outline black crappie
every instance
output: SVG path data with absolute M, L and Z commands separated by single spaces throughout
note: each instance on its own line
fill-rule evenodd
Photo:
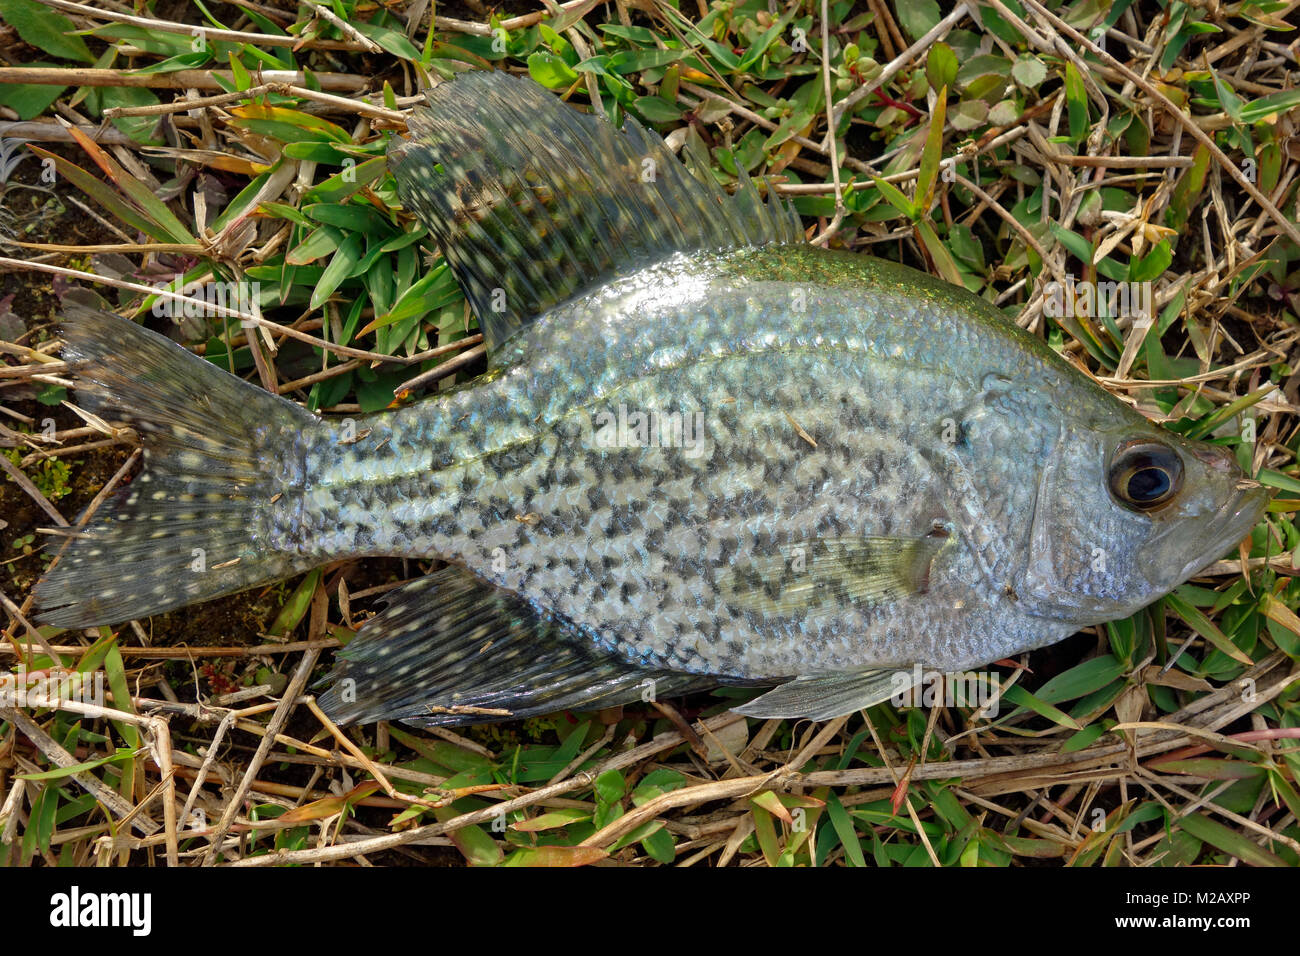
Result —
M 1061 640 L 1080 626 L 1129 615 L 1217 558 L 1259 520 L 1268 496 L 1220 447 L 1185 441 L 1150 424 L 977 297 L 896 264 L 806 246 L 792 210 L 743 181 L 736 197 L 691 176 L 652 133 L 578 113 L 528 81 L 484 72 L 437 87 L 389 157 L 404 204 L 433 232 L 483 325 L 492 369 L 475 383 L 352 424 L 326 420 L 234 378 L 158 336 L 105 313 L 70 312 L 65 327 L 83 404 L 133 422 L 146 443 L 143 474 L 37 588 L 43 622 L 69 627 L 111 623 L 179 607 L 349 556 L 394 555 L 445 559 L 450 565 L 396 592 L 343 654 L 322 704 L 335 719 L 457 723 L 623 701 L 719 684 L 779 686 L 740 709 L 756 716 L 834 717 L 889 697 L 899 671 L 964 669 Z

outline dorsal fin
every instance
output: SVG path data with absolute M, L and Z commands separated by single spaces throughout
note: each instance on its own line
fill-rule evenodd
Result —
M 414 109 L 409 121 L 410 138 L 390 144 L 388 156 L 402 202 L 431 230 L 477 315 L 490 352 L 542 312 L 603 281 L 677 253 L 803 241 L 800 224 L 792 208 L 774 195 L 765 204 L 744 172 L 737 194 L 730 198 L 719 185 L 694 178 L 657 135 L 630 118 L 620 132 L 602 117 L 578 112 L 530 80 L 498 72 L 472 72 L 442 84 L 428 93 L 428 105 Z

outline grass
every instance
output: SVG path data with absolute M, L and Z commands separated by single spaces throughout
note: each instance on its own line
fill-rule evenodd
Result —
M 1300 865 L 1300 734 L 1297 415 L 1300 261 L 1297 185 L 1294 4 L 1000 0 L 943 10 L 932 0 L 808 3 L 511 4 L 500 10 L 407 4 L 154 3 L 131 19 L 112 7 L 0 0 L 11 65 L 0 67 L 0 160 L 7 255 L 0 280 L 0 455 L 5 663 L 102 681 L 105 703 L 0 708 L 0 860 L 12 865 L 465 861 L 471 864 L 570 865 L 615 860 L 650 865 Z M 59 302 L 80 284 L 126 316 L 165 310 L 157 295 L 242 280 L 259 283 L 258 334 L 246 336 L 236 317 L 181 313 L 173 332 L 212 361 L 327 413 L 371 411 L 414 400 L 481 368 L 481 346 L 462 296 L 429 239 L 398 206 L 383 152 L 426 79 L 484 67 L 518 71 L 619 123 L 628 114 L 704 156 L 724 184 L 742 167 L 793 198 L 813 241 L 904 261 L 979 293 L 1165 427 L 1229 447 L 1278 497 L 1241 552 L 1137 615 L 1004 665 L 997 715 L 966 706 L 879 707 L 820 725 L 742 719 L 718 696 L 474 728 L 458 733 L 380 725 L 339 732 L 306 692 L 385 590 L 422 569 L 399 561 L 333 565 L 288 583 L 90 636 L 31 627 L 29 590 L 64 539 L 34 529 L 81 525 L 131 472 L 131 436 L 69 410 L 55 329 Z M 1050 282 L 1152 282 L 1155 315 L 1058 316 Z

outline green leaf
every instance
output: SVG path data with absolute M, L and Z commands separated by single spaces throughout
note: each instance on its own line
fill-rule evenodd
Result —
M 1129 276 L 1131 281 L 1153 281 L 1163 274 L 1172 262 L 1173 256 L 1168 240 L 1163 240 L 1153 246 L 1148 253 L 1130 264 Z
M 207 51 L 190 51 L 135 70 L 128 71 L 125 75 L 151 75 L 197 68 L 202 66 L 211 61 L 212 55 Z
M 887 182 L 880 178 L 873 175 L 871 179 L 877 188 L 889 204 L 909 218 L 915 220 L 920 214 L 917 206 L 892 184 Z
M 852 820 L 835 794 L 830 792 L 827 797 L 827 812 L 836 836 L 845 850 L 845 854 L 851 866 L 865 867 L 866 863 L 861 843 Z
M 1073 63 L 1067 61 L 1065 72 L 1065 89 L 1071 141 L 1076 144 L 1082 141 L 1087 135 L 1090 122 L 1086 87 L 1081 75 Z
M 376 25 L 371 23 L 361 22 L 348 18 L 351 25 L 361 34 L 372 40 L 387 52 L 397 57 L 412 61 L 418 61 L 422 58 L 419 49 L 403 34 L 390 28 Z
M 156 94 L 150 89 L 138 87 L 106 87 L 100 89 L 98 104 L 100 111 L 111 108 L 148 106 L 155 105 L 160 102 Z M 146 116 L 118 116 L 111 120 L 112 125 L 135 142 L 151 145 L 159 145 L 164 141 L 156 132 L 158 125 L 158 117 L 145 115 Z
M 942 13 L 936 0 L 901 0 L 894 4 L 898 22 L 911 40 L 915 41 L 937 25 L 942 17 Z
M 336 252 L 343 239 L 343 234 L 337 229 L 327 226 L 319 226 L 311 232 L 286 255 L 286 263 L 293 266 L 304 265 Z
M 114 159 L 97 146 L 82 139 L 82 146 L 109 175 L 116 186 L 146 214 L 164 230 L 168 237 L 167 241 L 179 243 L 197 243 L 196 239 L 163 201 L 156 196 L 152 190 L 134 176 L 130 174 Z
M 1300 106 L 1300 87 L 1267 95 L 1244 105 L 1239 111 L 1240 121 L 1247 125 L 1269 120 L 1278 114 L 1287 112 Z
M 451 831 L 447 835 L 471 866 L 494 866 L 502 862 L 504 854 L 499 843 L 478 825 L 470 825 Z M 452 806 L 435 808 L 434 815 L 441 823 L 458 817 L 462 811 Z
M 47 781 L 65 778 L 76 774 L 95 769 L 106 764 L 134 759 L 136 753 L 130 749 L 120 748 L 112 754 L 103 757 L 72 765 L 39 772 L 17 774 L 17 778 L 32 781 Z
M 114 708 L 129 713 L 135 713 L 125 668 L 119 648 L 115 640 L 109 647 L 105 656 L 104 669 Z M 133 724 L 114 719 L 111 724 L 130 750 L 135 751 L 142 747 L 139 729 Z M 127 796 L 132 793 L 135 779 L 135 764 L 133 760 L 122 765 L 118 791 Z M 111 633 L 107 627 L 100 627 L 101 636 Z
M 351 234 L 344 239 L 326 267 L 310 298 L 310 304 L 313 309 L 320 307 L 347 277 L 351 275 L 361 258 L 363 242 L 361 235 Z
M 1092 258 L 1094 252 L 1093 245 L 1081 235 L 1063 227 L 1055 222 L 1050 222 L 1052 232 L 1060 243 L 1074 256 L 1085 264 L 1091 264 Z
M 231 68 L 232 74 L 235 84 L 236 90 L 241 91 L 249 89 L 252 84 L 251 75 L 233 51 L 228 54 L 228 61 Z
M 926 72 L 927 80 L 933 90 L 951 89 L 955 82 L 959 67 L 958 59 L 950 46 L 942 42 L 936 42 L 927 55 Z
M 633 108 L 647 123 L 658 124 L 677 122 L 681 117 L 681 111 L 678 107 L 671 105 L 658 96 L 641 96 L 636 99 Z
M 665 827 L 658 830 L 640 841 L 642 846 L 650 857 L 660 863 L 665 865 L 672 864 L 675 859 L 675 842 L 673 836 Z
M 284 154 L 293 159 L 302 159 L 330 165 L 340 165 L 348 157 L 338 150 L 334 144 L 310 140 L 286 143 L 283 150 Z
M 338 202 L 384 175 L 387 170 L 387 159 L 381 156 L 362 162 L 351 168 L 346 168 L 313 187 L 304 197 L 304 202 Z
M 1012 66 L 1011 73 L 1016 82 L 1029 89 L 1036 89 L 1045 80 L 1047 73 L 1047 68 L 1038 57 L 1029 53 L 1021 55 Z
M 1179 231 L 1187 221 L 1189 210 L 1197 204 L 1206 181 L 1211 157 L 1210 150 L 1204 144 L 1198 144 L 1193 154 L 1193 163 L 1179 179 L 1174 188 L 1166 214 L 1166 225 Z
M 947 87 L 939 88 L 919 164 L 919 171 L 915 193 L 917 210 L 923 212 L 929 210 L 934 197 L 934 191 L 942 158 L 943 134 L 946 116 Z
M 950 252 L 937 235 L 929 219 L 922 218 L 915 225 L 917 236 L 934 263 L 936 269 L 945 280 L 956 285 L 963 285 L 961 273 Z
M 796 6 L 792 7 L 789 11 L 772 25 L 768 30 L 752 42 L 738 65 L 738 71 L 743 72 L 749 71 L 759 62 L 775 40 L 785 33 L 797 10 Z
M 1080 724 L 1067 714 L 1055 707 L 1043 701 L 1018 685 L 1014 685 L 1003 690 L 1003 697 L 1012 703 L 1035 712 L 1059 725 L 1076 731 L 1081 729 Z
M 1235 122 L 1239 123 L 1243 122 L 1243 101 L 1211 66 L 1210 71 L 1219 100 L 1220 104 L 1229 117 Z
M 598 776 L 595 782 L 595 790 L 597 798 L 601 803 L 611 804 L 621 799 L 626 791 L 626 783 L 622 774 L 617 770 L 611 769 Z
M 578 75 L 571 66 L 560 57 L 550 53 L 537 52 L 528 57 L 529 75 L 539 84 L 549 89 L 559 89 L 568 87 L 578 81 Z
M 401 294 L 388 313 L 379 315 L 358 334 L 364 334 L 414 317 L 423 316 L 449 305 L 461 297 L 462 293 L 445 261 L 411 285 Z
M 56 816 L 60 799 L 60 793 L 58 789 L 51 787 L 42 790 L 39 812 L 34 806 L 29 820 L 30 832 L 34 832 L 37 844 L 43 853 L 49 853 L 55 829 Z
M 372 206 L 347 203 L 318 203 L 301 206 L 302 213 L 317 222 L 376 238 L 392 231 L 392 225 Z
M 352 388 L 355 381 L 355 371 L 350 371 L 334 377 L 314 383 L 309 394 L 309 408 L 314 411 L 338 405 Z M 364 296 L 357 300 L 364 301 Z
M 601 32 L 645 46 L 653 46 L 660 35 L 645 27 L 631 26 L 623 26 L 618 24 L 602 23 L 597 27 Z
M 1062 752 L 1068 753 L 1077 751 L 1090 746 L 1106 733 L 1108 729 L 1105 723 L 1099 721 L 1088 725 L 1078 732 L 1070 736 L 1062 747 Z
M 591 812 L 578 808 L 562 808 L 543 813 L 533 818 L 517 822 L 512 825 L 512 829 L 521 832 L 538 832 L 565 827 L 573 823 L 590 820 Z
M 951 122 L 954 128 L 961 131 L 971 130 L 986 123 L 988 118 L 989 108 L 988 104 L 981 99 L 963 99 L 954 108 Z
M 317 569 L 309 573 L 298 585 L 287 599 L 270 627 L 269 633 L 279 635 L 287 635 L 300 623 L 307 613 L 320 580 L 321 570 Z
M 54 163 L 57 172 L 71 182 L 131 229 L 144 233 L 159 242 L 173 241 L 159 224 L 143 215 L 101 180 L 64 158 L 33 145 L 29 145 L 29 149 Z
M 620 51 L 607 59 L 607 67 L 614 72 L 623 75 L 666 66 L 676 62 L 684 56 L 684 51 L 673 49 L 651 49 L 636 51 Z
M 291 205 L 275 202 L 263 202 L 259 207 L 259 212 L 285 219 L 307 228 L 312 228 L 312 224 L 302 212 Z
M 45 5 L 31 0 L 0 0 L 0 17 L 14 28 L 23 41 L 44 53 L 63 59 L 78 60 L 85 63 L 93 63 L 95 58 L 81 37 L 75 34 L 76 26 L 66 17 Z
M 1261 468 L 1256 478 L 1266 486 L 1293 493 L 1300 493 L 1300 479 L 1284 474 L 1273 469 Z
M 168 57 L 191 51 L 192 37 L 188 34 L 177 34 L 167 33 L 131 24 L 123 24 L 109 23 L 85 32 L 96 37 L 107 40 L 124 40 L 143 51 L 163 57 Z
M 631 795 L 633 804 L 639 807 L 664 794 L 685 786 L 687 781 L 681 773 L 667 768 L 660 768 L 653 771 L 640 780 Z
M 1279 867 L 1287 865 L 1282 859 L 1271 852 L 1260 847 L 1242 834 L 1223 825 L 1199 813 L 1191 813 L 1179 819 L 1177 826 L 1189 834 L 1246 863 L 1257 866 Z
M 65 387 L 44 383 L 38 392 L 36 398 L 39 403 L 51 406 L 57 406 L 62 404 L 67 398 L 67 391 Z
M 1039 700 L 1050 703 L 1058 703 L 1078 698 L 1101 689 L 1122 676 L 1125 670 L 1123 663 L 1109 655 L 1103 655 L 1083 662 L 1051 679 L 1038 689 L 1037 696 Z
M 1247 666 L 1252 666 L 1254 662 L 1232 642 L 1230 638 L 1200 610 L 1186 600 L 1181 588 L 1165 597 L 1165 605 L 1216 648 L 1237 662 Z

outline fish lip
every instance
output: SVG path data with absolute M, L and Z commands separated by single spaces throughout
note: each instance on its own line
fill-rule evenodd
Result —
M 1230 547 L 1245 537 L 1258 522 L 1271 498 L 1271 492 L 1260 483 L 1251 479 L 1243 478 L 1236 483 L 1237 493 L 1228 499 L 1210 521 L 1209 536 L 1214 546 L 1203 551 L 1185 565 L 1176 581 L 1183 582 L 1216 561 Z

